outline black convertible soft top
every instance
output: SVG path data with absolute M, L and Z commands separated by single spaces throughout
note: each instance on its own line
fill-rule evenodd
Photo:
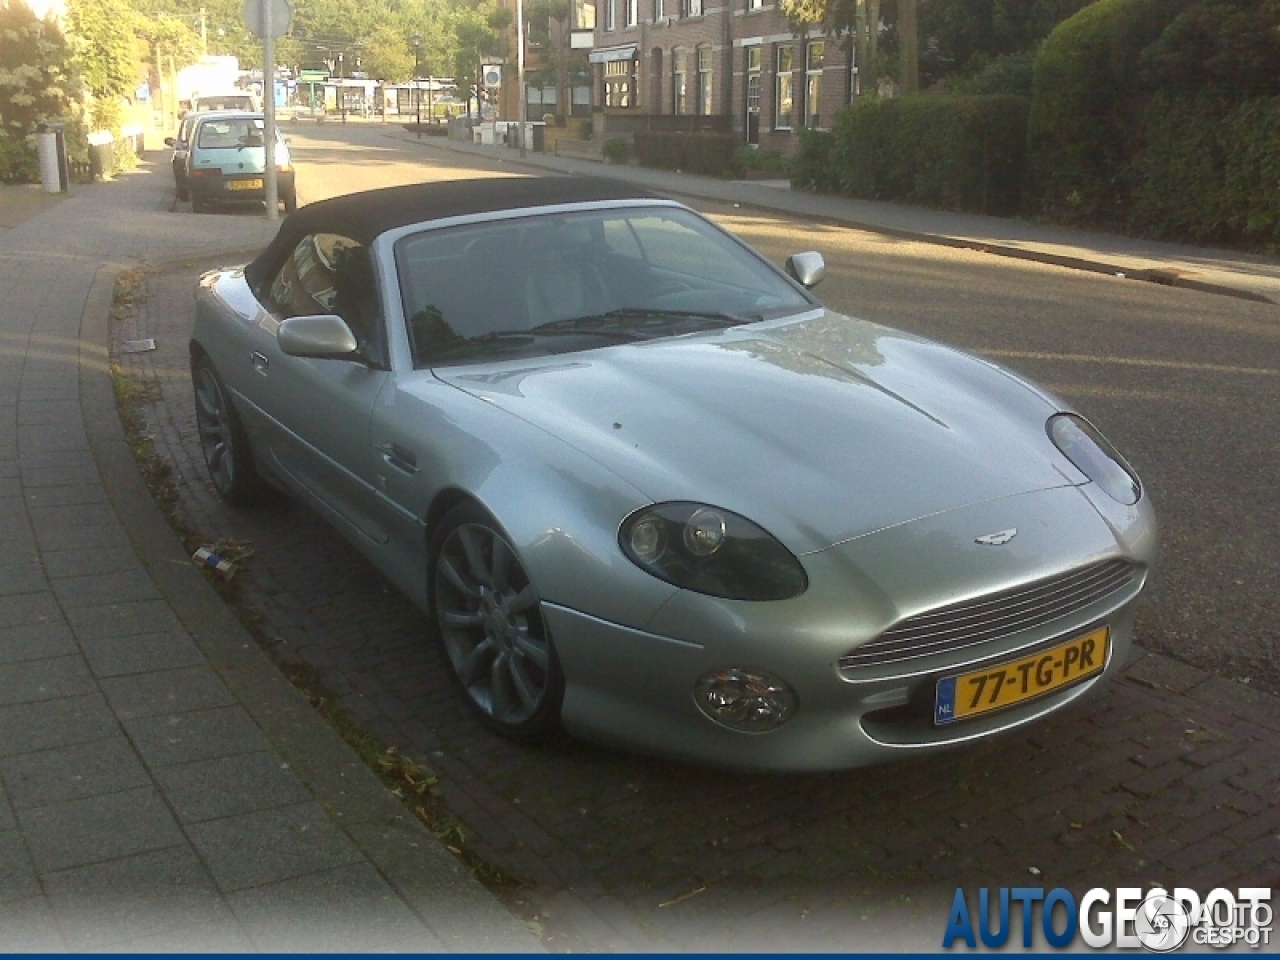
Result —
M 550 177 L 506 177 L 429 183 L 394 187 L 346 195 L 306 205 L 286 218 L 269 246 L 244 269 L 251 288 L 260 293 L 304 237 L 318 233 L 338 233 L 368 246 L 381 233 L 406 225 L 458 216 L 557 204 L 654 197 L 652 193 L 631 184 L 602 178 L 554 176 Z

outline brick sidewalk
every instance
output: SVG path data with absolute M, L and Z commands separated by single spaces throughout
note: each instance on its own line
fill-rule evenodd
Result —
M 285 500 L 251 511 L 229 511 L 212 494 L 197 445 L 185 362 L 194 267 L 151 274 L 139 313 L 119 328 L 117 338 L 155 337 L 159 350 L 128 359 L 130 376 L 158 385 L 157 401 L 145 408 L 159 453 L 173 466 L 183 520 L 209 540 L 232 539 L 250 543 L 255 553 L 235 579 L 235 605 L 279 661 L 305 664 L 342 705 L 380 739 L 438 771 L 448 804 L 466 826 L 468 850 L 528 884 L 518 895 L 547 932 L 547 944 L 602 949 L 938 949 L 952 891 L 957 885 L 1116 886 L 1280 886 L 1280 713 L 1276 699 L 1157 655 L 1141 655 L 1101 694 L 1023 733 L 970 749 L 848 773 L 778 777 L 699 769 L 571 742 L 521 748 L 491 735 L 474 722 L 458 699 L 424 618 L 315 514 Z
M 259 218 L 199 218 L 168 214 L 172 195 L 157 173 L 144 170 L 50 201 L 35 199 L 20 217 L 6 187 L 7 227 L 0 234 L 0 340 L 0 667 L 0 951 L 533 950 L 539 944 L 414 818 L 273 667 L 191 565 L 145 490 L 121 429 L 107 367 L 107 321 L 117 269 L 160 257 L 260 246 L 275 229 Z

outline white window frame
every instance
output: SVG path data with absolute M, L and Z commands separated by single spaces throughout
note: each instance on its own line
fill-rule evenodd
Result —
M 792 129 L 794 106 L 794 46 L 790 44 L 779 44 L 775 50 L 774 64 L 775 69 L 774 110 L 774 130 L 790 131 Z M 782 111 L 784 85 L 787 92 L 786 100 L 789 108 L 784 115 Z M 790 69 L 784 70 L 782 65 L 785 54 Z
M 822 82 L 825 60 L 825 40 L 809 40 L 805 46 L 806 83 L 805 82 L 804 126 L 814 129 L 821 128 L 821 110 Z M 814 55 L 816 47 L 820 54 L 818 65 L 814 67 Z

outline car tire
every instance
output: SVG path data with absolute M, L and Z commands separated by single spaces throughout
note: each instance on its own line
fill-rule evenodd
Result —
M 183 186 L 177 186 L 175 190 L 177 200 L 182 201 L 186 201 L 190 199 L 189 189 Z
M 468 705 L 489 728 L 509 738 L 522 741 L 540 740 L 558 729 L 565 682 L 539 598 L 506 534 L 492 516 L 470 501 L 453 508 L 442 518 L 430 540 L 431 615 L 452 671 Z
M 230 506 L 243 506 L 255 503 L 262 499 L 267 490 L 257 471 L 248 439 L 225 386 L 209 358 L 201 355 L 193 364 L 192 374 L 195 397 L 196 423 L 201 448 L 212 483 L 219 497 Z
M 296 190 L 290 190 L 283 196 L 283 204 L 286 213 L 292 213 L 296 211 L 298 207 L 298 203 L 297 199 Z
M 198 197 L 192 195 L 191 199 L 192 209 L 193 213 L 199 214 L 207 212 L 208 206 L 206 202 Z

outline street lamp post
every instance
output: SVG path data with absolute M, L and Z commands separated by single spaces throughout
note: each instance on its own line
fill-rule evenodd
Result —
M 526 149 L 525 136 L 527 125 L 527 95 L 525 75 L 525 32 L 523 0 L 516 0 L 517 40 L 517 70 L 519 122 L 519 150 L 521 159 L 526 158 Z
M 416 136 L 420 139 L 422 135 L 421 126 L 421 99 L 419 83 L 420 69 L 420 51 L 422 40 L 422 35 L 415 33 L 411 39 L 415 57 L 414 80 L 414 94 L 416 113 L 416 123 L 415 128 Z

